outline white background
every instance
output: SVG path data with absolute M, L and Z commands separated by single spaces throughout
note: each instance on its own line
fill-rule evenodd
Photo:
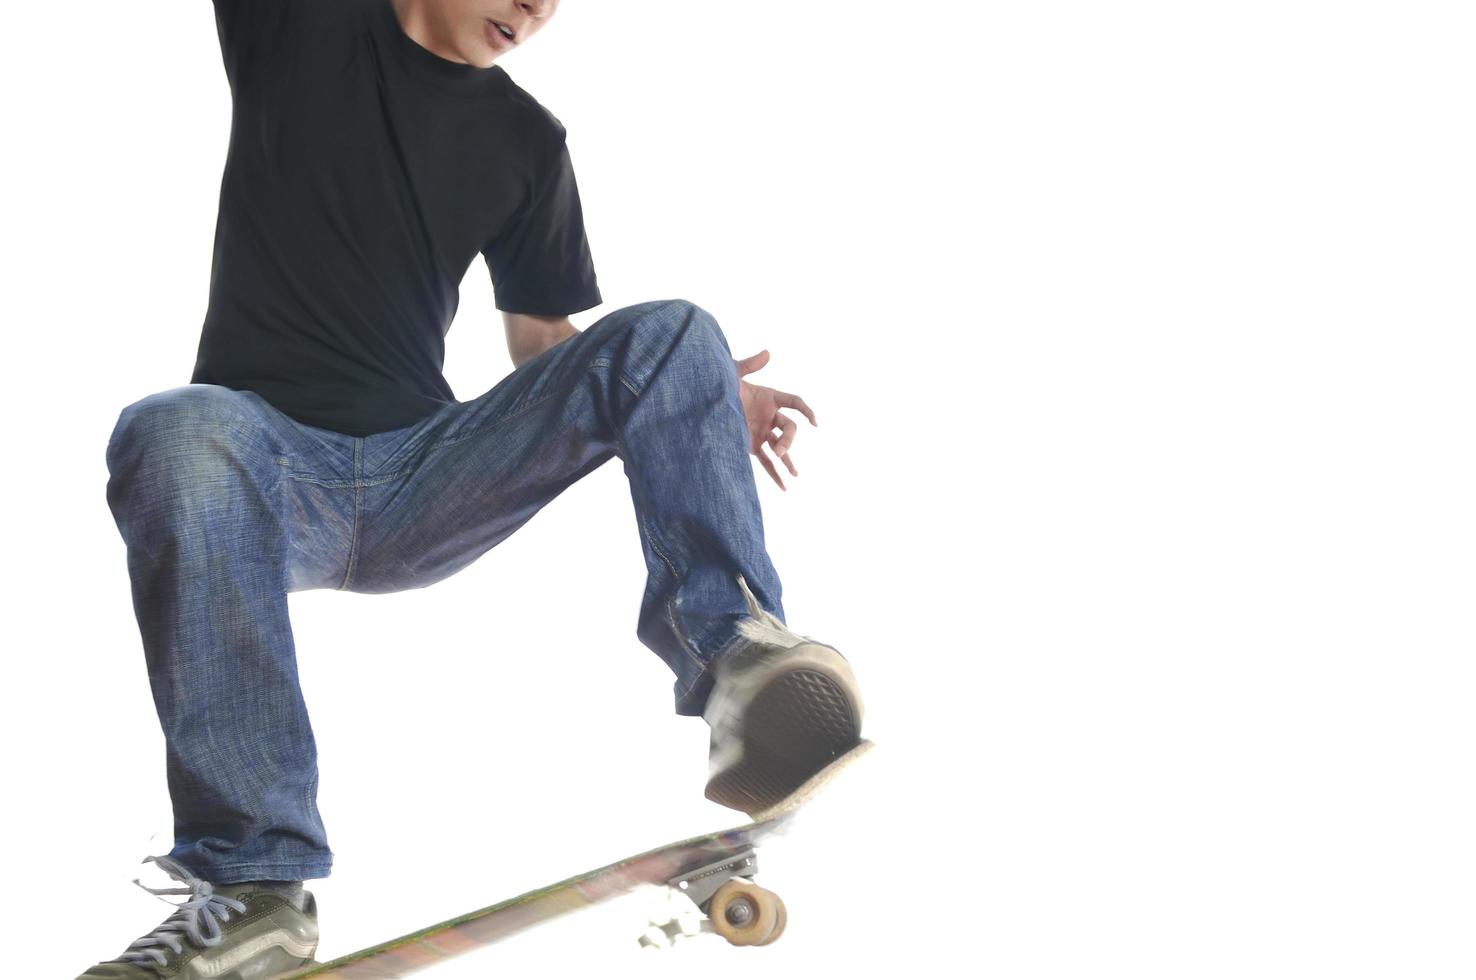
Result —
M 501 64 L 567 125 L 596 263 L 609 309 L 648 299 L 686 297 L 716 314 L 739 357 L 768 346 L 774 360 L 755 380 L 803 394 L 819 413 L 793 449 L 801 474 L 783 494 L 754 466 L 791 625 L 846 652 L 862 678 L 876 750 L 768 859 L 761 879 L 787 897 L 790 930 L 773 948 L 739 951 L 707 936 L 659 953 L 637 949 L 644 898 L 576 916 L 444 967 L 434 975 L 805 976 L 831 970 L 1003 977 L 1457 977 L 1476 969 L 1476 802 L 1472 789 L 1473 371 L 1473 28 L 1461 3 L 940 3 L 567 0 L 552 26 Z M 5 74 L 5 473 L 7 976 L 68 977 L 120 950 L 170 911 L 129 882 L 171 839 L 163 751 L 131 607 L 124 552 L 105 502 L 105 442 L 123 405 L 188 380 L 203 313 L 230 105 L 209 4 L 76 2 L 9 9 Z M 624 475 L 612 463 L 581 482 L 478 564 L 434 588 L 384 597 L 315 591 L 291 596 L 302 678 L 320 747 L 322 807 L 337 865 L 318 893 L 329 957 L 734 818 L 705 799 L 706 726 L 671 714 L 670 674 L 633 634 L 644 573 Z M 473 264 L 449 343 L 447 375 L 460 398 L 474 398 L 510 370 L 484 266 Z

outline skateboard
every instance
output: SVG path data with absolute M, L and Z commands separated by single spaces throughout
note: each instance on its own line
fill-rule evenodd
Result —
M 735 946 L 760 946 L 774 943 L 784 932 L 788 916 L 781 898 L 756 884 L 757 848 L 764 839 L 784 829 L 805 803 L 874 744 L 866 739 L 837 758 L 782 801 L 759 813 L 747 824 L 666 845 L 324 963 L 313 962 L 280 976 L 276 980 L 384 980 L 403 976 L 501 940 L 556 917 L 612 899 L 648 885 L 665 886 L 673 893 L 683 895 L 706 916 L 702 929 L 716 933 Z

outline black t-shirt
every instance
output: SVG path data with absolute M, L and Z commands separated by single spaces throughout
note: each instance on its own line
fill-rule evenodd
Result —
M 217 26 L 233 101 L 230 144 L 222 183 L 208 306 L 192 381 L 255 391 L 286 414 L 306 424 L 356 436 L 406 427 L 456 399 L 443 376 L 444 337 L 458 307 L 458 285 L 479 253 L 484 257 L 501 311 L 552 316 L 572 314 L 601 304 L 563 125 L 496 65 L 484 69 L 443 59 L 413 41 L 400 27 L 390 0 L 215 0 Z

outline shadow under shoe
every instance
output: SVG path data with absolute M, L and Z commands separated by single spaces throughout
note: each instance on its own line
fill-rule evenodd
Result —
M 267 980 L 309 963 L 318 943 L 317 905 L 311 892 L 304 892 L 300 909 L 284 894 L 247 885 L 215 884 L 199 879 L 170 857 L 152 856 L 144 860 L 153 861 L 186 887 L 153 889 L 134 881 L 155 895 L 186 894 L 191 897 L 177 904 L 179 909 L 148 934 L 135 941 L 118 958 L 88 968 L 77 980 Z
M 741 574 L 737 579 L 749 606 L 749 617 L 737 621 L 740 638 L 713 663 L 714 686 L 703 715 L 712 728 L 709 780 L 704 793 L 709 800 L 754 815 L 785 799 L 825 766 L 860 743 L 863 706 L 859 690 L 849 663 L 835 648 L 789 631 L 783 622 L 760 606 Z

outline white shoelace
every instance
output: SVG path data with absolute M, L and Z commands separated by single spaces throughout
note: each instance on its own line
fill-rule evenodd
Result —
M 134 878 L 134 883 L 179 909 L 149 934 L 135 941 L 118 960 L 127 963 L 145 963 L 151 960 L 158 966 L 167 966 L 166 947 L 177 955 L 183 952 L 183 938 L 187 937 L 194 946 L 204 949 L 218 945 L 223 939 L 221 924 L 228 921 L 232 912 L 245 912 L 245 904 L 233 898 L 215 894 L 213 884 L 196 877 L 176 861 L 166 856 L 148 856 L 143 863 L 153 861 L 174 879 L 183 883 L 185 887 L 151 889 Z M 189 895 L 190 899 L 177 903 L 161 897 L 168 894 Z

